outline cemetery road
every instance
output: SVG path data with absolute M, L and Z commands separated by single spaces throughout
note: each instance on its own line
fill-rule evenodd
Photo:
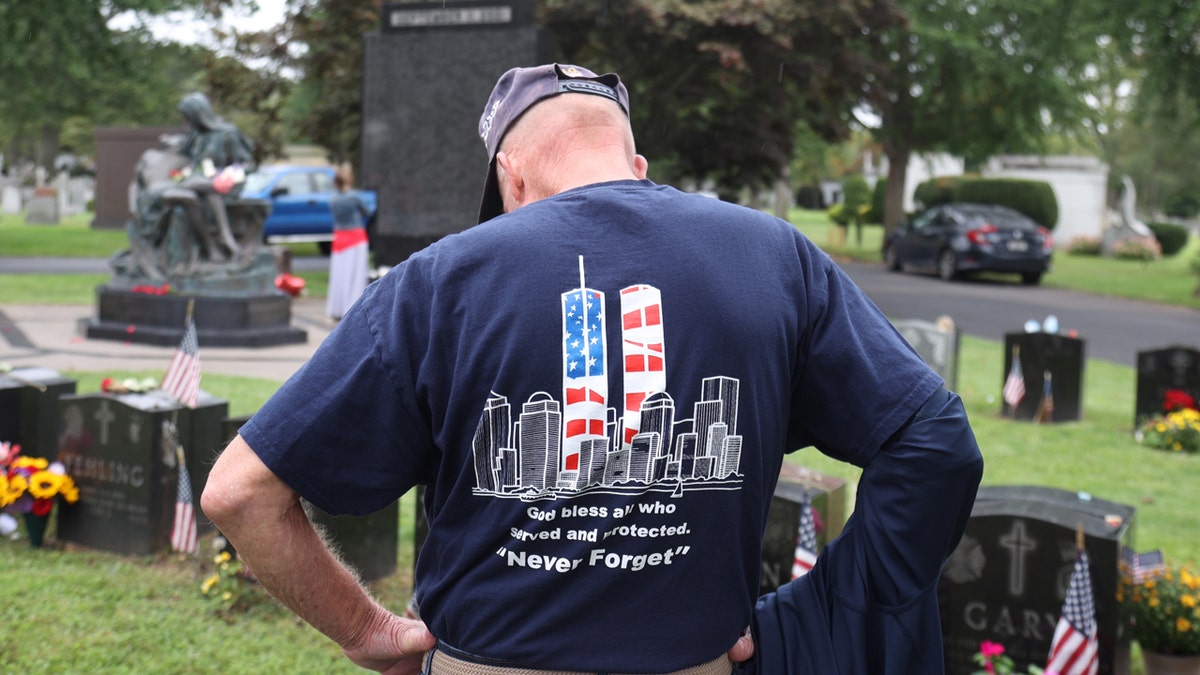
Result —
M 1061 333 L 1076 330 L 1079 338 L 1085 341 L 1084 356 L 1128 366 L 1136 366 L 1137 352 L 1175 345 L 1200 346 L 1200 311 L 1132 300 L 1119 299 L 1039 286 L 1025 286 L 1015 282 L 980 280 L 945 282 L 936 277 L 888 272 L 881 264 L 839 261 L 839 265 L 890 319 L 917 319 L 932 321 L 943 315 L 948 315 L 965 334 L 1002 342 L 1006 333 L 1021 332 L 1027 319 L 1042 321 L 1050 314 L 1057 315 Z

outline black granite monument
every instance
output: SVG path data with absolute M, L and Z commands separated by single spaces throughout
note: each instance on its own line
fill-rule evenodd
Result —
M 1003 644 L 1019 669 L 1032 665 L 1044 666 L 1062 607 L 1076 556 L 1076 530 L 1082 524 L 1090 566 L 1098 631 L 1100 675 L 1128 675 L 1130 666 L 1129 644 L 1131 637 L 1130 616 L 1117 597 L 1123 548 L 1133 549 L 1135 508 L 1086 495 L 1052 488 L 1029 486 L 982 486 L 962 540 L 944 568 L 938 589 L 945 646 L 947 675 L 968 675 L 978 670 L 972 659 L 984 639 Z
M 1001 384 L 1002 389 L 1012 370 L 1014 355 L 1019 361 L 1026 395 L 1017 403 L 1015 412 L 1001 395 L 1002 415 L 1026 421 L 1034 420 L 1046 394 L 1052 395 L 1053 407 L 1049 418 L 1041 421 L 1054 423 L 1080 420 L 1082 413 L 1082 384 L 1084 368 L 1084 340 L 1063 335 L 1039 332 L 1035 333 L 1010 333 L 1005 335 L 1005 358 Z M 1050 392 L 1047 391 L 1047 376 L 1049 376 Z
M 845 481 L 785 461 L 773 497 L 763 542 L 759 593 L 763 594 L 777 590 L 779 586 L 790 581 L 796 546 L 802 503 L 807 493 L 820 526 L 817 532 L 818 550 L 841 533 L 847 518 L 847 498 Z
M 1200 349 L 1182 346 L 1173 346 L 1138 352 L 1134 426 L 1139 426 L 1146 418 L 1161 415 L 1165 412 L 1163 407 L 1165 391 L 1173 389 L 1181 390 L 1200 403 Z
M 164 394 L 99 394 L 64 396 L 59 399 L 61 419 L 57 456 L 79 487 L 80 499 L 74 504 L 63 504 L 59 506 L 58 540 L 123 554 L 148 555 L 164 550 L 169 544 L 179 473 L 173 446 L 164 440 L 164 425 L 174 415 L 180 441 L 191 437 L 190 416 L 176 412 L 180 405 Z
M 21 445 L 23 455 L 47 458 L 55 458 L 57 447 L 58 397 L 76 393 L 76 381 L 62 376 L 58 372 L 43 368 L 17 368 L 5 374 L 0 374 L 0 441 L 15 443 Z
M 379 33 L 365 35 L 361 177 L 364 187 L 377 190 L 379 206 L 372 246 L 377 264 L 395 265 L 439 238 L 464 230 L 476 223 L 486 167 L 486 153 L 477 133 L 481 111 L 497 79 L 511 67 L 535 65 L 549 61 L 548 41 L 533 22 L 533 0 L 448 0 L 436 2 L 385 4 Z

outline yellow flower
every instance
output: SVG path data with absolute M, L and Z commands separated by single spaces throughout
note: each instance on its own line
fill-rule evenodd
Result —
M 1180 633 L 1185 633 L 1191 630 L 1191 622 L 1187 619 L 1182 617 L 1176 618 L 1176 631 Z
M 1196 607 L 1197 602 L 1195 597 L 1187 594 L 1180 595 L 1180 600 L 1181 604 L 1185 607 L 1192 608 Z
M 223 551 L 214 558 L 214 563 L 220 564 L 227 562 L 231 560 L 231 554 L 227 551 Z
M 23 494 L 24 489 L 15 484 L 4 474 L 0 472 L 0 509 L 16 501 Z
M 42 470 L 35 473 L 30 477 L 28 489 L 30 493 L 34 498 L 41 499 L 50 499 L 58 494 L 63 482 L 63 476 Z
M 1155 425 L 1155 431 L 1159 432 L 1160 433 L 1164 433 L 1166 430 L 1166 425 L 1162 423 L 1159 423 Z
M 1178 451 L 1182 451 L 1182 444 L 1178 442 L 1177 442 L 1173 444 L 1173 449 L 1178 452 Z
M 222 596 L 222 600 L 229 601 L 232 597 L 232 592 L 226 591 Z
M 1148 603 L 1150 607 L 1157 607 L 1159 604 L 1159 598 L 1156 596 L 1150 598 L 1149 603 Z
M 202 584 L 201 589 L 203 594 L 208 594 L 214 584 L 215 585 L 219 580 L 219 575 L 214 574 L 206 579 Z
M 23 456 L 19 456 L 10 464 L 14 468 L 31 468 L 37 470 L 45 470 L 49 465 L 48 461 L 42 458 Z

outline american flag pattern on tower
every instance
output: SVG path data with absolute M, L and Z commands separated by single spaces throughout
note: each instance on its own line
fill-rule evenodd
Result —
M 567 472 L 579 472 L 580 445 L 586 440 L 606 438 L 607 405 L 608 395 L 604 305 L 604 293 L 586 287 L 582 255 L 580 261 L 580 288 L 562 294 L 563 342 L 563 444 L 559 470 Z
M 656 288 L 646 285 L 634 285 L 621 290 L 622 335 L 624 363 L 624 388 L 625 397 L 623 446 L 628 447 L 641 428 L 641 408 L 644 401 L 655 394 L 665 392 L 666 386 L 664 339 L 661 292 Z

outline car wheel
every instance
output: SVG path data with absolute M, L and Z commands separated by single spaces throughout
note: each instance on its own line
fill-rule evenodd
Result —
M 1025 272 L 1020 275 L 1023 285 L 1037 285 L 1040 283 L 1043 273 L 1041 272 Z
M 957 278 L 959 275 L 957 268 L 956 255 L 951 249 L 945 249 L 939 255 L 937 263 L 937 273 L 940 278 L 948 281 Z
M 883 253 L 884 264 L 887 270 L 892 271 L 900 271 L 901 266 L 895 245 L 893 244 L 885 247 Z

